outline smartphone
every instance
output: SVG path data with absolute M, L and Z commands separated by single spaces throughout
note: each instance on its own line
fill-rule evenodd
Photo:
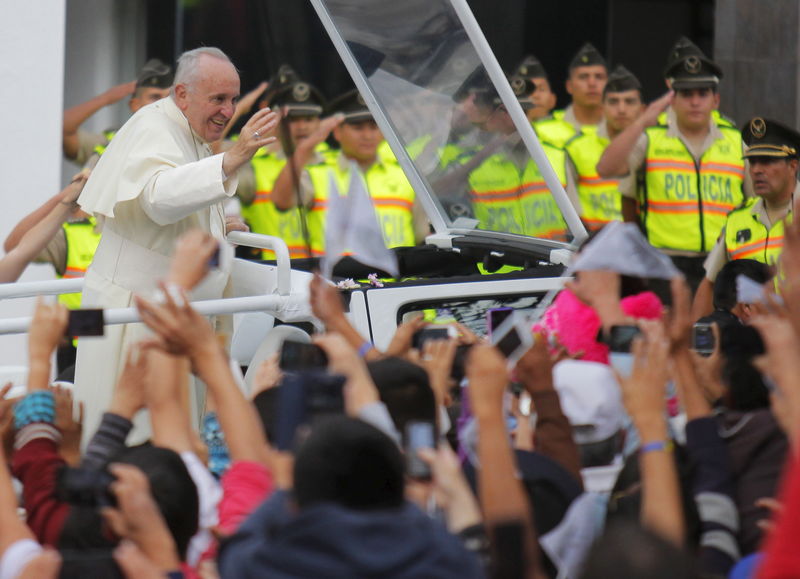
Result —
M 715 338 L 713 330 L 713 323 L 707 323 L 699 322 L 694 324 L 692 338 L 692 349 L 704 356 L 709 356 L 714 352 L 715 346 Z
M 620 353 L 630 353 L 633 341 L 635 337 L 641 334 L 641 330 L 638 326 L 632 325 L 616 325 L 611 327 L 606 342 L 609 346 L 611 352 Z
M 418 350 L 422 349 L 426 341 L 431 340 L 445 340 L 455 338 L 458 333 L 455 327 L 451 325 L 439 325 L 424 328 L 416 332 L 412 337 L 412 347 Z
M 279 366 L 282 370 L 289 371 L 323 369 L 327 367 L 328 363 L 328 359 L 326 353 L 318 345 L 290 340 L 285 340 L 283 343 L 279 360 Z
M 436 449 L 435 424 L 429 421 L 411 421 L 406 424 L 404 434 L 404 446 L 407 474 L 412 478 L 419 480 L 431 480 L 431 469 L 429 465 L 420 458 L 417 451 L 422 448 Z
M 487 321 L 487 335 L 491 338 L 492 333 L 496 331 L 499 326 L 514 312 L 514 309 L 509 307 L 503 307 L 499 308 L 491 308 L 486 311 Z
M 285 375 L 278 389 L 274 420 L 275 445 L 281 451 L 292 451 L 308 436 L 315 424 L 327 417 L 344 414 L 344 396 L 343 391 L 345 380 L 344 376 L 318 371 L 290 373 Z
M 81 336 L 104 336 L 104 311 L 101 309 L 80 309 L 78 310 L 70 310 L 65 335 L 70 337 Z
M 514 367 L 518 361 L 533 344 L 533 336 L 524 318 L 516 312 L 512 312 L 491 335 L 491 343 L 500 350 L 507 359 L 509 368 Z

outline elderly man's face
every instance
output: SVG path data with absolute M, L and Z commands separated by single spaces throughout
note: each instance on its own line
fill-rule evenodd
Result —
M 193 131 L 206 142 L 214 142 L 222 137 L 223 131 L 233 115 L 240 91 L 240 83 L 238 73 L 230 63 L 204 54 L 199 61 L 196 75 L 190 84 L 180 84 L 175 86 L 175 101 L 188 120 Z

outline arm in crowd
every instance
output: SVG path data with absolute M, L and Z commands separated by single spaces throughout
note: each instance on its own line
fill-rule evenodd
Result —
M 80 466 L 92 469 L 100 470 L 108 464 L 112 457 L 124 448 L 127 436 L 133 426 L 132 419 L 145 405 L 145 385 L 148 378 L 149 357 L 147 350 L 142 349 L 139 344 L 134 344 L 127 353 L 124 367 L 115 387 L 109 408 L 102 417 L 100 425 L 87 446 Z
M 774 517 L 772 530 L 767 536 L 763 549 L 765 556 L 758 573 L 758 579 L 789 578 L 800 568 L 800 551 L 797 547 L 797 538 L 800 533 L 800 458 L 796 451 L 800 424 L 800 334 L 800 312 L 796 301 L 800 269 L 800 228 L 793 222 L 785 227 L 784 250 L 781 259 L 784 275 L 779 285 L 785 306 L 781 306 L 774 301 L 767 306 L 758 308 L 757 315 L 751 322 L 759 331 L 766 346 L 766 355 L 757 361 L 758 365 L 776 385 L 776 392 L 772 394 L 773 399 L 782 409 L 775 414 L 788 429 L 786 433 L 792 442 L 793 452 L 789 453 L 788 463 L 778 494 L 778 500 L 783 506 Z
M 115 103 L 134 93 L 137 81 L 130 81 L 112 87 L 106 91 L 86 101 L 64 111 L 62 135 L 62 145 L 64 156 L 72 160 L 76 159 L 79 151 L 79 141 L 78 132 L 82 124 L 99 110 Z
M 635 338 L 633 349 L 634 360 L 632 374 L 627 378 L 619 377 L 625 407 L 639 433 L 641 443 L 639 456 L 642 488 L 641 523 L 679 547 L 683 546 L 685 531 L 679 481 L 665 417 L 665 401 L 670 343 L 660 322 L 641 321 L 644 337 Z
M 541 335 L 536 335 L 534 345 L 520 359 L 516 367 L 517 375 L 531 397 L 532 403 L 536 410 L 535 443 L 536 450 L 558 463 L 576 478 L 582 486 L 580 453 L 573 439 L 572 427 L 561 408 L 558 394 L 554 387 L 553 378 L 553 361 L 550 356 L 546 339 Z
M 336 114 L 322 120 L 318 128 L 307 137 L 298 143 L 292 157 L 293 162 L 285 164 L 276 180 L 271 194 L 271 198 L 276 207 L 281 210 L 287 210 L 299 204 L 294 192 L 296 182 L 300 181 L 300 173 L 312 158 L 316 147 L 326 140 L 335 127 L 343 121 L 343 115 Z M 297 171 L 297 175 L 292 175 L 293 168 Z M 311 201 L 309 199 L 303 201 Z
M 526 577 L 542 577 L 531 507 L 521 482 L 517 477 L 513 450 L 509 442 L 504 416 L 503 398 L 508 382 L 505 358 L 495 348 L 487 346 L 472 346 L 466 368 L 473 411 L 477 420 L 480 434 L 478 438 L 478 454 L 480 462 L 478 481 L 480 502 L 495 557 L 498 552 L 496 529 L 506 524 L 518 524 L 522 527 L 521 556 Z M 495 559 L 495 565 L 504 563 Z
M 674 279 L 672 283 L 672 304 L 668 325 L 672 354 L 673 374 L 687 419 L 686 432 L 686 449 L 693 466 L 691 487 L 700 518 L 701 530 L 700 548 L 697 556 L 698 564 L 703 573 L 725 575 L 740 557 L 737 536 L 739 525 L 739 516 L 735 498 L 735 483 L 731 462 L 725 442 L 720 435 L 711 404 L 703 390 L 690 347 L 693 317 L 690 312 L 691 293 L 684 279 Z
M 63 223 L 71 214 L 75 207 L 75 203 L 87 179 L 85 174 L 79 173 L 73 180 L 57 197 L 57 202 L 52 199 L 41 208 L 24 219 L 7 238 L 4 246 L 7 252 L 6 256 L 0 261 L 0 283 L 14 282 L 18 278 L 30 262 L 36 258 L 60 229 Z M 41 211 L 45 207 L 50 207 L 48 211 Z M 25 229 L 20 229 L 25 222 Z
M 327 331 L 340 334 L 355 351 L 360 351 L 362 347 L 369 346 L 363 353 L 365 360 L 380 358 L 381 353 L 370 344 L 352 325 L 346 317 L 341 294 L 338 289 L 323 278 L 319 274 L 315 274 L 309 286 L 309 296 L 312 312 L 324 324 Z
M 611 141 L 598 162 L 596 168 L 598 175 L 604 178 L 626 175 L 635 167 L 628 167 L 628 158 L 645 129 L 656 124 L 659 115 L 671 104 L 674 94 L 671 90 L 663 96 L 649 104 L 644 113 L 640 116 Z

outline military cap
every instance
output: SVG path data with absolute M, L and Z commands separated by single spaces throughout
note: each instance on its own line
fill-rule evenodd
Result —
M 642 87 L 637 77 L 623 65 L 618 65 L 609 75 L 604 90 L 604 94 L 624 92 L 634 90 L 642 91 Z
M 672 48 L 669 54 L 664 74 L 673 90 L 716 87 L 723 76 L 722 70 L 701 51 L 695 44 L 685 37 L 681 37 Z
M 587 42 L 583 45 L 573 57 L 569 64 L 568 70 L 571 71 L 578 67 L 599 65 L 607 68 L 607 64 L 604 58 L 596 48 L 592 44 Z
M 147 61 L 144 66 L 140 69 L 136 83 L 136 88 L 160 88 L 162 89 L 171 87 L 173 80 L 173 72 L 171 67 L 160 60 L 155 58 Z
M 356 123 L 368 120 L 373 120 L 373 117 L 360 93 L 356 90 L 352 90 L 339 96 L 330 103 L 328 109 L 331 114 L 340 113 L 344 115 L 344 122 L 349 123 Z
M 548 76 L 544 67 L 536 57 L 532 55 L 526 55 L 516 68 L 514 74 L 526 78 L 547 78 Z
M 278 71 L 269 78 L 267 90 L 264 92 L 259 100 L 262 102 L 271 103 L 275 95 L 285 89 L 287 85 L 300 81 L 300 78 L 291 66 L 287 64 L 284 64 L 279 67 Z
M 269 106 L 285 108 L 289 116 L 320 116 L 325 106 L 325 100 L 321 92 L 315 86 L 303 81 L 298 80 L 281 86 L 271 93 L 267 101 Z
M 518 75 L 511 75 L 507 78 L 509 83 L 515 96 L 523 109 L 533 108 L 533 103 L 530 99 L 530 96 L 534 91 L 536 87 L 532 80 Z M 502 103 L 500 96 L 495 93 L 492 103 L 499 107 Z
M 742 131 L 742 137 L 744 142 L 748 147 L 743 156 L 745 158 L 760 157 L 795 158 L 800 157 L 800 133 L 793 129 L 783 124 L 773 120 L 760 117 L 755 117 L 749 121 Z

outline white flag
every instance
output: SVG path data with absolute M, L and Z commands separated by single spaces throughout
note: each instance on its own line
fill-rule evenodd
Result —
M 400 274 L 397 259 L 394 253 L 386 247 L 382 231 L 370 196 L 366 188 L 364 178 L 356 163 L 351 163 L 349 190 L 345 196 L 340 195 L 334 176 L 331 174 L 330 179 L 328 205 L 325 232 L 325 254 L 320 262 L 323 277 L 330 278 L 335 264 L 347 253 L 362 264 L 374 267 L 395 277 Z
M 681 275 L 679 271 L 668 257 L 649 244 L 635 223 L 611 222 L 598 233 L 570 266 L 567 275 L 580 271 L 603 270 L 613 271 L 623 275 L 642 278 L 669 279 Z

